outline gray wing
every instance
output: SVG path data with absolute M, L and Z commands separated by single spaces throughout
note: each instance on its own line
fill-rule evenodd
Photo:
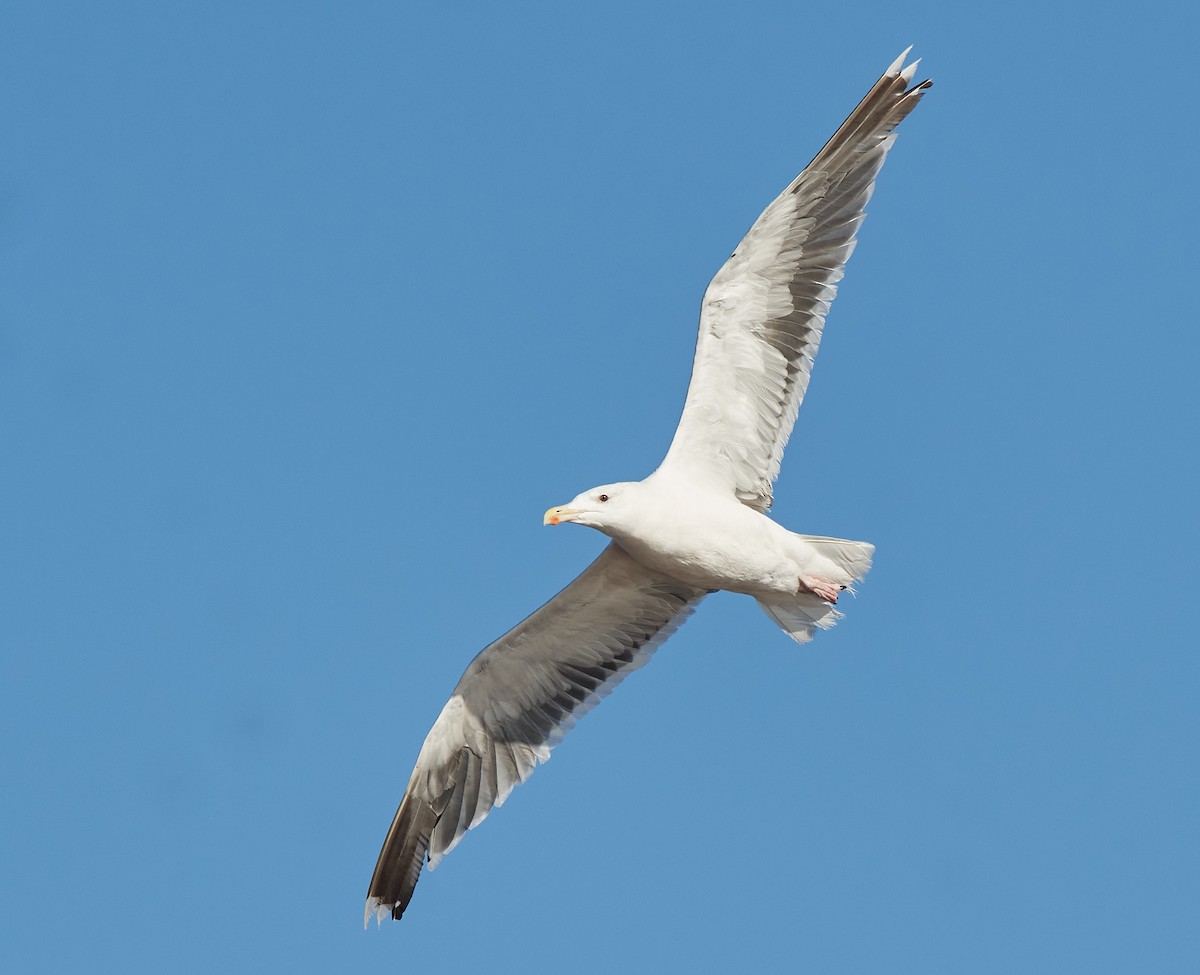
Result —
M 645 664 L 654 650 L 674 632 L 706 593 L 644 567 L 613 543 L 570 585 L 515 628 L 483 650 L 468 667 L 423 744 L 403 798 L 383 846 L 369 887 L 365 916 L 400 918 L 410 901 L 426 856 L 431 868 L 515 788 L 526 779 L 577 720 L 633 670 Z
M 770 507 L 783 452 L 807 388 L 827 313 L 854 245 L 877 175 L 894 140 L 893 130 L 916 105 L 931 81 L 909 88 L 917 62 L 901 68 L 907 51 L 893 63 L 809 165 L 761 215 L 710 284 L 704 297 L 692 376 L 680 423 L 658 474 L 733 492 L 745 504 L 763 512 Z

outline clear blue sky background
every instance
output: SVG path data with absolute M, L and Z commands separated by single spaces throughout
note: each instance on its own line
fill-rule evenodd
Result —
M 1194 7 L 1018 2 L 997 6 L 938 3 L 275 4 L 47 3 L 10 5 L 0 17 L 0 457 L 0 735 L 0 968 L 12 972 L 783 971 L 835 973 L 1196 972 L 1200 963 L 1197 575 L 1197 150 Z M 777 518 L 797 530 L 873 539 L 878 563 L 840 628 L 799 650 L 745 598 L 717 595 L 421 886 L 404 922 L 362 933 L 365 885 L 421 740 L 471 655 L 561 587 L 602 548 L 594 532 L 540 527 L 541 511 L 595 482 L 646 475 L 662 456 L 683 402 L 701 290 L 758 212 L 814 153 L 886 65 L 910 42 L 936 82 L 891 155 L 839 297 L 778 488 Z

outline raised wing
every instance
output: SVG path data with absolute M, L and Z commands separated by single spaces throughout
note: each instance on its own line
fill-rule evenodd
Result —
M 878 173 L 895 138 L 893 130 L 915 106 L 932 82 L 909 88 L 917 61 L 902 69 L 907 50 L 889 68 L 804 171 L 767 208 L 711 282 L 704 296 L 692 376 L 679 427 L 658 473 L 733 492 L 746 504 L 763 512 L 769 508 L 784 449 L 806 390 L 827 314 L 850 254 Z
M 400 918 L 410 901 L 426 856 L 431 868 L 515 788 L 526 779 L 577 720 L 633 670 L 642 666 L 706 593 L 645 568 L 613 543 L 570 585 L 515 628 L 483 650 L 468 667 L 423 744 L 403 798 L 383 846 L 369 889 L 365 916 Z

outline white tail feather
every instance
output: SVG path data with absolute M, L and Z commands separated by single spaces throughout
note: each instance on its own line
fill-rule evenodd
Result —
M 813 574 L 848 587 L 865 576 L 871 567 L 875 547 L 872 543 L 822 536 L 795 534 L 796 538 L 810 548 L 821 564 L 813 566 Z
M 798 643 L 808 643 L 817 628 L 826 629 L 831 628 L 843 616 L 832 605 L 814 594 L 802 593 L 790 598 L 786 604 L 776 602 L 768 603 L 762 599 L 758 600 L 759 605 L 769 617 L 773 620 Z
M 852 584 L 862 579 L 871 568 L 874 546 L 869 543 L 837 538 L 796 534 L 795 538 L 803 544 L 805 551 L 803 559 L 811 564 L 811 575 L 839 586 L 853 594 Z M 798 643 L 809 642 L 817 629 L 831 629 L 843 616 L 829 601 L 813 593 L 800 591 L 795 594 L 777 595 L 757 599 L 764 612 Z

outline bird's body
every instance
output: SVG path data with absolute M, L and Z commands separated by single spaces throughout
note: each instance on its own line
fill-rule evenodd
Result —
M 368 892 L 366 915 L 401 917 L 427 859 L 431 868 L 537 767 L 579 718 L 651 655 L 710 591 L 725 590 L 752 595 L 773 620 L 799 643 L 837 622 L 837 597 L 868 571 L 874 547 L 864 542 L 792 533 L 766 516 L 782 456 L 808 382 L 829 308 L 896 127 L 918 102 L 930 82 L 909 88 L 916 65 L 902 66 L 906 53 L 893 63 L 804 171 L 764 211 L 705 291 L 692 375 L 679 426 L 662 465 L 643 481 L 603 485 L 545 513 L 546 524 L 572 522 L 598 529 L 613 540 L 600 556 L 568 587 L 474 658 L 428 734 L 381 852 Z
M 809 580 L 827 582 L 836 589 L 850 586 L 867 572 L 873 547 L 867 543 L 802 535 L 789 531 L 769 517 L 723 492 L 698 489 L 676 477 L 657 472 L 641 482 L 629 482 L 593 488 L 562 508 L 550 509 L 548 519 L 567 508 L 576 513 L 600 495 L 610 500 L 591 504 L 593 511 L 586 521 L 579 514 L 568 519 L 602 530 L 639 562 L 705 591 L 725 590 L 774 601 L 813 591 Z

